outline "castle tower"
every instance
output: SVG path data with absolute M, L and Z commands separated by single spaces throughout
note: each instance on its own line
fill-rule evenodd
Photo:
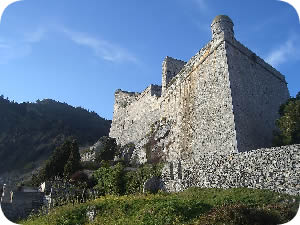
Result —
M 234 37 L 234 32 L 233 27 L 234 25 L 232 21 L 228 16 L 224 15 L 220 15 L 215 17 L 211 25 L 212 37 L 213 40 L 223 39 L 231 41 Z
M 279 116 L 278 111 L 280 106 L 290 97 L 285 77 L 262 59 L 235 39 L 233 28 L 233 21 L 227 16 L 221 15 L 215 17 L 211 25 L 212 33 L 212 43 L 216 42 L 223 41 L 225 45 L 223 63 L 226 63 L 228 68 L 228 77 L 230 85 L 230 90 L 232 101 L 232 108 L 234 119 L 237 147 L 239 152 L 247 151 L 263 147 L 270 147 L 272 143 L 273 131 L 276 129 L 275 122 Z
M 227 16 L 221 15 L 214 18 L 211 25 L 212 40 L 193 57 L 184 67 L 176 78 L 177 88 L 173 87 L 168 99 L 174 99 L 175 105 L 170 106 L 171 100 L 162 105 L 162 109 L 173 107 L 171 118 L 177 117 L 175 130 L 179 130 L 172 152 L 171 160 L 177 158 L 187 160 L 192 157 L 199 159 L 204 152 L 216 152 L 225 154 L 235 152 L 242 152 L 272 146 L 273 132 L 276 128 L 275 123 L 279 116 L 278 109 L 289 98 L 289 94 L 284 76 L 235 39 L 232 20 Z M 173 151 L 178 151 L 176 155 Z
M 177 75 L 186 63 L 185 61 L 175 59 L 171 57 L 167 56 L 164 60 L 162 66 L 162 95 L 164 94 L 169 84 L 169 83 L 172 79 L 174 77 Z

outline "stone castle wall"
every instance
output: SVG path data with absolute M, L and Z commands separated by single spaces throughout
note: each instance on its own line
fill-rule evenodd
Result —
M 247 151 L 263 147 L 271 147 L 273 132 L 276 128 L 274 123 L 278 117 L 279 106 L 287 101 L 289 94 L 284 76 L 277 71 L 252 52 L 234 39 L 231 41 L 226 41 L 226 49 L 230 78 L 230 86 L 233 102 L 233 108 L 238 147 L 239 151 Z
M 242 152 L 264 147 L 270 147 L 276 119 L 277 119 L 279 106 L 289 98 L 289 94 L 284 76 L 277 71 L 237 41 L 234 37 L 232 21 L 227 17 L 216 17 L 212 24 L 212 31 L 213 39 L 186 63 L 169 57 L 164 58 L 162 73 L 162 90 L 157 86 L 151 85 L 141 93 L 135 93 L 116 91 L 114 113 L 110 136 L 116 138 L 118 144 L 124 145 L 131 142 L 138 145 L 138 151 L 145 151 L 145 137 L 151 130 L 152 125 L 163 119 L 167 121 L 169 132 L 164 137 L 165 141 L 160 148 L 166 161 L 197 157 L 206 152 Z
M 163 138 L 168 140 L 165 144 L 163 150 L 167 156 L 165 160 L 170 161 L 189 158 L 200 157 L 202 153 L 219 151 L 226 152 L 233 152 L 237 151 L 235 143 L 236 138 L 233 113 L 231 108 L 232 103 L 226 57 L 225 46 L 225 42 L 221 41 L 216 44 L 212 42 L 208 43 L 200 52 L 187 63 L 177 76 L 172 79 L 166 93 L 162 96 L 160 105 L 161 111 L 161 118 L 164 118 L 170 126 L 170 131 L 168 136 Z
M 117 138 L 118 144 L 124 145 L 130 142 L 137 144 L 137 151 L 145 151 L 134 155 L 146 156 L 146 151 L 144 147 L 147 142 L 144 137 L 150 132 L 153 124 L 164 119 L 167 123 L 169 132 L 160 140 L 161 144 L 160 149 L 165 161 L 170 161 L 188 158 L 201 157 L 202 153 L 209 152 L 220 152 L 227 153 L 247 151 L 263 147 L 270 147 L 272 134 L 275 127 L 275 121 L 278 117 L 279 106 L 287 100 L 289 96 L 284 77 L 256 56 L 248 49 L 235 40 L 230 45 L 228 41 L 216 39 L 210 42 L 195 55 L 180 71 L 177 75 L 170 80 L 164 94 L 160 98 L 158 93 L 153 93 L 151 84 L 143 93 L 116 92 L 116 100 L 113 123 L 110 136 Z M 145 163 L 145 158 L 140 160 Z
M 276 120 L 279 116 L 278 112 L 280 105 L 289 98 L 289 94 L 284 76 L 258 57 L 234 38 L 233 23 L 229 17 L 221 16 L 215 18 L 212 24 L 212 40 L 186 63 L 182 61 L 168 57 L 163 61 L 162 88 L 162 94 L 152 94 L 152 86 L 148 87 L 143 93 L 116 92 L 115 99 L 114 113 L 110 136 L 116 138 L 118 144 L 124 145 L 131 142 L 136 145 L 132 155 L 132 162 L 137 164 L 146 163 L 166 162 L 171 165 L 169 169 L 180 171 L 177 179 L 183 179 L 183 187 L 196 184 L 188 180 L 202 170 L 198 165 L 206 155 L 216 155 L 216 161 L 220 155 L 230 156 L 235 153 L 270 147 Z M 183 171 L 194 167 L 198 169 L 192 170 L 192 175 L 184 175 Z M 243 159 L 244 155 L 235 155 L 236 159 L 246 163 Z M 299 146 L 291 151 L 300 153 Z M 254 159 L 245 155 L 247 159 L 254 163 Z M 288 172 L 292 167 L 281 167 Z M 300 176 L 296 173 L 294 177 Z M 235 169 L 232 164 L 231 168 Z
M 175 77 L 180 71 L 184 66 L 186 63 L 186 62 L 172 58 L 167 56 L 164 60 L 162 66 L 162 95 L 163 95 L 168 87 L 169 83 L 173 77 Z
M 177 161 L 168 164 L 164 169 L 163 176 L 166 188 L 170 191 L 181 191 L 189 187 L 194 186 L 205 188 L 230 188 L 243 187 L 261 189 L 268 189 L 293 195 L 300 195 L 300 157 L 299 153 L 300 149 L 300 145 L 292 145 L 274 148 L 262 149 L 246 152 L 227 154 L 211 154 L 207 153 L 202 155 L 202 157 L 193 160 Z
M 161 95 L 161 86 L 155 85 L 151 85 L 141 93 L 137 93 L 125 92 L 120 90 L 116 91 L 115 96 L 114 114 L 113 117 L 114 122 L 112 125 L 110 132 L 110 136 L 116 138 L 118 144 L 124 145 L 131 142 L 135 143 L 143 137 L 149 129 L 150 125 L 159 118 L 159 107 L 158 100 Z

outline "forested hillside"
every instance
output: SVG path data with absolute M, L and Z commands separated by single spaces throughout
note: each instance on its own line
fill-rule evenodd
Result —
M 93 144 L 102 136 L 108 136 L 111 121 L 102 118 L 94 112 L 90 112 L 80 107 L 73 107 L 65 103 L 61 103 L 50 99 L 46 99 L 35 103 L 17 103 L 10 101 L 2 96 L 0 98 L 0 174 L 14 170 L 22 171 L 22 173 L 30 171 L 37 166 L 37 164 L 48 157 L 55 147 L 63 143 L 67 137 L 71 136 L 77 139 L 79 146 L 84 146 Z

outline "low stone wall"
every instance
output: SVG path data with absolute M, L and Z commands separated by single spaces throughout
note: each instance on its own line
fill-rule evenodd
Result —
M 224 155 L 220 154 L 205 154 L 201 157 L 193 160 L 172 162 L 168 163 L 163 170 L 163 178 L 167 191 L 181 191 L 190 187 L 195 186 L 205 188 L 228 188 L 243 187 L 261 189 L 268 189 L 293 195 L 300 195 L 300 145 L 291 145 L 274 148 L 253 150 L 249 152 L 236 153 Z
M 39 210 L 42 206 L 43 205 L 44 193 L 38 192 L 14 192 L 13 195 L 13 199 L 12 203 L 8 202 L 1 202 L 1 207 L 3 212 L 7 219 L 14 222 L 20 219 L 23 219 L 27 217 L 32 211 L 33 210 Z

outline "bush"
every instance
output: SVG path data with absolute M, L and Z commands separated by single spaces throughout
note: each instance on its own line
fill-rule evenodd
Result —
M 115 138 L 111 138 L 106 136 L 102 137 L 101 137 L 98 142 L 102 143 L 98 146 L 100 147 L 96 147 L 96 162 L 99 163 L 103 160 L 113 160 L 118 148 Z
M 274 133 L 273 145 L 277 146 L 296 144 L 300 144 L 300 91 L 295 98 L 293 98 L 289 99 L 286 103 L 281 106 L 279 111 L 280 117 L 276 122 L 277 126 L 279 130 Z
M 114 166 L 110 166 L 109 162 L 105 161 L 107 162 L 102 162 L 102 167 L 95 171 L 93 175 L 97 181 L 97 185 L 95 187 L 100 193 L 101 195 L 114 194 L 119 195 L 126 194 L 143 193 L 143 187 L 145 182 L 152 177 L 160 177 L 161 175 L 162 164 L 154 165 L 147 164 L 141 166 L 135 170 L 126 171 L 124 166 L 122 163 L 118 163 Z
M 88 175 L 82 171 L 78 171 L 76 172 L 70 177 L 72 181 L 79 183 L 87 182 L 88 180 Z
M 107 164 L 95 171 L 93 175 L 97 181 L 97 185 L 95 187 L 96 190 L 100 192 L 101 195 L 105 195 L 109 194 L 120 195 L 124 193 L 124 166 L 120 163 L 119 163 L 112 167 L 111 167 Z
M 125 193 L 127 194 L 142 193 L 144 184 L 146 181 L 152 177 L 160 177 L 161 175 L 162 164 L 153 165 L 149 164 L 146 164 L 141 166 L 135 171 L 130 171 L 126 173 L 125 178 Z
M 294 213 L 290 210 L 290 205 L 289 207 L 282 205 L 276 207 L 275 205 L 270 205 L 266 207 L 254 207 L 248 206 L 244 204 L 233 204 L 231 205 L 223 205 L 215 208 L 208 213 L 198 219 L 199 223 L 196 224 L 227 224 L 229 220 L 231 225 L 237 225 L 243 224 L 260 225 L 266 225 L 264 224 L 272 225 L 276 225 L 290 220 L 294 217 Z

